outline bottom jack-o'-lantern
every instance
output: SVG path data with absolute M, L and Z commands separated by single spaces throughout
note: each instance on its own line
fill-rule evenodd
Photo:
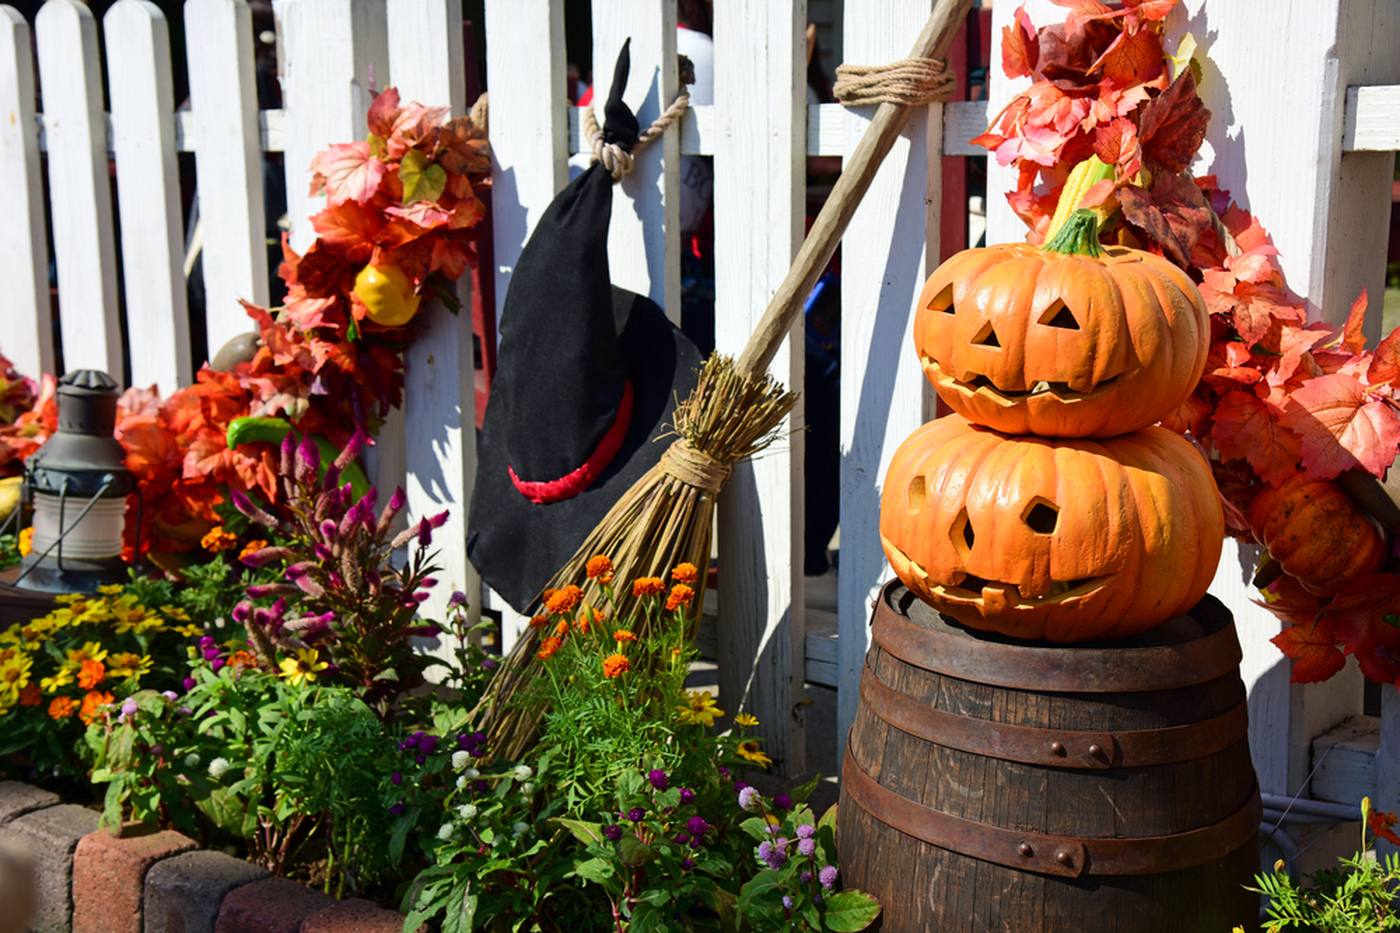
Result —
M 1067 642 L 1135 635 L 1191 608 L 1205 594 L 1219 560 L 1224 528 L 1222 507 L 1206 460 L 1186 439 L 1156 426 L 1113 438 L 1067 441 L 1002 435 L 953 415 L 932 421 L 915 431 L 896 452 L 883 485 L 880 531 L 885 552 L 898 577 L 922 600 L 966 625 L 1019 638 Z

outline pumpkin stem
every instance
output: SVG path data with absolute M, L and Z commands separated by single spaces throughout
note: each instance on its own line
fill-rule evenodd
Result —
M 1042 248 L 1046 251 L 1074 255 L 1097 257 L 1102 254 L 1098 235 L 1099 221 L 1096 212 L 1091 209 L 1078 209 L 1073 212 L 1052 241 Z
M 1045 233 L 1045 243 L 1053 240 L 1074 210 L 1080 208 L 1089 191 L 1098 183 L 1113 180 L 1116 174 L 1115 167 L 1092 155 L 1074 166 L 1067 178 L 1050 224 Z M 1101 224 L 1117 205 L 1111 197 L 1096 210 Z

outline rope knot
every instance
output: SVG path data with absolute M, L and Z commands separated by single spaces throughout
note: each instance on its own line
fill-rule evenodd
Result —
M 839 102 L 848 107 L 889 103 L 904 106 L 916 106 L 950 98 L 956 86 L 955 77 L 942 59 L 912 57 L 877 66 L 842 64 L 836 70 L 837 80 L 832 90 Z
M 670 105 L 640 134 L 629 150 L 620 143 L 606 141 L 592 106 L 584 108 L 583 129 L 585 137 L 590 144 L 593 160 L 602 164 L 616 182 L 633 169 L 635 162 L 635 154 L 644 146 L 661 135 L 674 123 L 678 122 L 689 105 L 688 89 L 683 86 Z
M 681 439 L 670 444 L 663 453 L 659 463 L 666 474 L 686 484 L 703 490 L 716 497 L 722 489 L 731 472 L 731 466 L 692 446 L 688 441 Z

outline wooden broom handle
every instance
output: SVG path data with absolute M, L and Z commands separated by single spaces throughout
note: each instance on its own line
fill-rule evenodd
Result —
M 847 159 L 839 177 L 735 366 L 739 374 L 749 379 L 758 378 L 765 374 L 784 339 L 788 336 L 812 288 L 827 265 L 874 176 L 907 121 L 912 107 L 882 102 L 852 154 Z M 939 0 L 913 46 L 910 57 L 942 58 L 965 21 L 973 0 Z

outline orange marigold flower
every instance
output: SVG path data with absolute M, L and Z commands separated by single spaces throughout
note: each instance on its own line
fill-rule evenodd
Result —
M 20 705 L 26 707 L 34 707 L 40 705 L 42 696 L 40 686 L 36 683 L 30 683 L 20 691 L 18 697 Z
M 637 637 L 632 631 L 625 629 L 619 629 L 613 633 L 614 640 L 619 644 L 636 641 Z
M 694 584 L 698 578 L 698 569 L 693 563 L 687 562 L 680 563 L 672 570 L 671 577 L 675 582 L 686 584 Z
M 683 607 L 689 607 L 695 595 L 694 588 L 681 582 L 672 587 L 666 602 L 666 611 L 673 611 Z
M 630 670 L 630 660 L 624 655 L 617 652 L 603 659 L 602 666 L 604 676 L 610 679 L 615 678 Z
M 574 623 L 574 630 L 584 635 L 588 632 L 591 622 L 588 612 L 586 610 L 579 614 Z
M 73 698 L 66 696 L 58 696 L 51 701 L 48 708 L 48 715 L 55 720 L 61 720 L 71 717 L 78 710 L 78 704 Z
M 531 618 L 529 623 L 531 628 L 541 628 L 548 624 L 550 620 L 547 615 L 536 615 Z
M 664 581 L 658 577 L 640 577 L 633 582 L 632 593 L 634 597 L 658 596 L 665 591 Z
M 570 622 L 566 619 L 561 619 L 557 624 L 554 631 L 554 636 L 561 639 L 570 631 Z
M 592 557 L 587 561 L 585 569 L 588 579 L 597 579 L 604 583 L 611 582 L 614 572 L 614 566 L 612 561 L 608 556 L 599 554 Z
M 255 539 L 248 542 L 241 550 L 238 556 L 240 561 L 250 554 L 268 547 L 268 541 L 261 539 Z
M 202 548 L 212 553 L 218 553 L 232 548 L 237 542 L 237 536 L 225 529 L 222 525 L 218 525 L 208 531 L 201 539 L 200 543 Z
M 546 660 L 553 656 L 562 645 L 562 639 L 555 636 L 546 637 L 542 642 L 541 647 L 537 653 L 537 658 L 541 660 Z
M 572 583 L 553 592 L 547 599 L 545 603 L 545 610 L 552 615 L 570 613 L 578 606 L 584 594 L 581 588 Z
M 84 695 L 78 715 L 84 723 L 90 725 L 100 716 L 102 707 L 112 704 L 114 698 L 110 692 L 92 691 Z
M 82 662 L 77 679 L 78 685 L 85 690 L 91 690 L 103 682 L 106 676 L 105 665 L 99 660 L 87 659 Z
M 227 662 L 228 666 L 241 670 L 246 669 L 252 669 L 258 667 L 258 659 L 252 652 L 245 650 L 238 650 L 229 655 Z

